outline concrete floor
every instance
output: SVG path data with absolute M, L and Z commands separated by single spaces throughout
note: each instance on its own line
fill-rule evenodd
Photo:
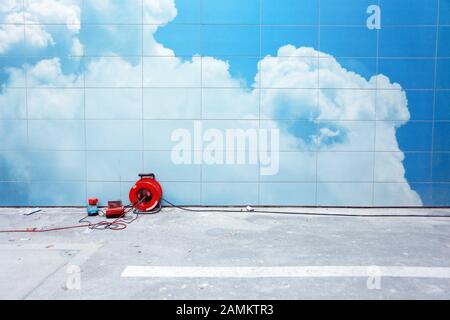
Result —
M 450 299 L 450 218 L 353 218 L 243 213 L 191 213 L 173 209 L 164 209 L 161 213 L 151 216 L 142 216 L 124 231 L 94 231 L 87 229 L 77 229 L 43 234 L 24 234 L 0 233 L 0 299 L 7 299 L 353 299 Z M 209 277 L 153 277 L 123 276 L 127 266 L 164 267 L 171 271 L 173 267 L 227 267 L 235 271 L 242 267 L 254 267 L 255 274 L 267 267 L 279 267 L 273 276 Z M 31 216 L 21 215 L 22 209 L 0 208 L 0 229 L 58 226 L 74 224 L 84 215 L 84 209 L 46 209 Z M 393 276 L 385 275 L 372 277 L 344 274 L 332 276 L 320 272 L 334 266 L 363 270 L 375 265 L 384 270 L 401 267 L 422 267 L 427 276 L 408 273 Z M 378 209 L 294 209 L 321 212 L 339 212 L 373 214 L 425 214 L 450 215 L 449 209 Z M 320 274 L 307 273 L 299 276 L 299 269 L 312 266 L 318 268 Z M 282 273 L 290 268 L 296 270 L 297 274 Z

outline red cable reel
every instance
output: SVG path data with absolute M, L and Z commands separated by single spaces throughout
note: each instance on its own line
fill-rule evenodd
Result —
M 155 178 L 155 174 L 139 174 L 140 179 L 135 184 L 131 189 L 129 193 L 129 197 L 131 205 L 139 212 L 150 212 L 154 210 L 161 202 L 163 193 L 162 188 L 158 181 Z

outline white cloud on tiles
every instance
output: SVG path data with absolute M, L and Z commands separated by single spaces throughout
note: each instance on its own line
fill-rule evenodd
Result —
M 153 24 L 165 24 L 169 22 L 175 18 L 177 14 L 177 11 L 174 0 L 144 0 L 144 23 Z
M 71 0 L 64 0 L 60 1 L 54 0 L 34 0 L 26 1 L 24 6 L 22 0 L 8 0 L 0 6 L 0 16 L 5 24 L 0 27 L 0 53 L 5 53 L 14 46 L 23 44 L 24 40 L 24 28 L 23 23 L 27 24 L 26 31 L 26 41 L 27 45 L 37 48 L 43 48 L 54 45 L 55 41 L 51 31 L 43 25 L 38 25 L 48 23 L 65 25 L 67 30 L 71 34 L 76 35 L 80 29 L 80 12 L 79 1 Z
M 411 189 L 405 177 L 402 154 L 396 138 L 396 129 L 409 119 L 406 96 L 400 85 L 391 83 L 387 76 L 377 75 L 368 80 L 354 72 L 349 71 L 342 67 L 333 57 L 310 48 L 296 48 L 290 45 L 279 48 L 279 57 L 265 57 L 258 65 L 258 70 L 253 88 L 259 87 L 260 72 L 263 80 L 262 86 L 274 88 L 264 94 L 262 102 L 268 116 L 275 119 L 280 112 L 289 117 L 307 116 L 305 122 L 312 126 L 319 125 L 316 130 L 303 132 L 298 126 L 281 125 L 277 120 L 268 121 L 268 126 L 280 126 L 283 134 L 282 139 L 292 146 L 308 150 L 319 148 L 324 151 L 373 150 L 374 138 L 368 127 L 355 125 L 359 121 L 373 120 L 375 116 L 375 108 L 379 120 L 406 119 L 401 122 L 385 123 L 377 129 L 377 134 L 380 138 L 377 144 L 377 150 L 394 150 L 399 152 L 386 154 L 384 159 L 377 161 L 378 169 L 401 183 L 394 193 L 391 189 L 384 191 L 382 183 L 377 188 L 377 194 L 383 194 L 394 203 L 406 203 L 410 205 L 421 205 L 421 200 L 417 193 Z M 140 71 L 144 70 L 144 82 L 146 86 L 200 86 L 200 58 L 194 57 L 190 60 L 184 60 L 174 57 L 173 51 L 154 40 L 153 33 L 157 30 L 157 26 L 148 26 L 145 32 L 148 53 L 163 53 L 169 57 L 161 59 L 145 58 L 143 69 L 141 63 L 133 64 L 119 57 L 93 59 L 87 66 L 85 73 L 87 82 L 101 86 L 140 86 L 141 76 Z M 202 62 L 203 72 L 203 81 L 221 86 L 238 88 L 235 95 L 211 105 L 210 112 L 219 116 L 222 110 L 231 113 L 239 114 L 241 118 L 254 115 L 258 94 L 256 89 L 243 88 L 242 80 L 231 77 L 228 62 L 210 57 L 204 57 Z M 29 69 L 29 82 L 38 86 L 52 86 L 56 85 L 71 86 L 82 80 L 77 75 L 63 74 L 59 59 L 42 60 Z M 144 14 L 147 23 L 167 23 L 175 17 L 176 11 L 172 1 L 147 1 Z M 321 86 L 333 88 L 347 88 L 348 90 L 317 89 L 317 91 L 300 90 L 296 91 L 279 89 L 284 87 L 317 88 L 318 73 L 320 67 Z M 18 81 L 22 72 L 18 69 L 10 69 L 10 82 Z M 373 93 L 378 81 L 385 88 L 396 90 L 384 90 L 375 98 Z M 300 164 L 295 161 L 287 165 L 287 170 L 294 172 Z M 328 164 L 338 170 L 348 167 L 336 161 Z M 318 66 L 316 58 L 301 58 L 318 56 L 327 57 Z M 356 176 L 355 168 L 349 168 L 349 175 Z M 338 194 L 329 196 L 339 202 Z M 5 91 L 2 98 L 7 99 L 8 91 Z M 341 157 L 340 161 L 349 161 Z
M 403 119 L 409 119 L 406 96 L 398 83 L 391 84 L 389 78 L 383 75 L 375 75 L 368 81 L 361 76 L 342 67 L 336 59 L 330 55 L 318 52 L 312 48 L 296 48 L 290 44 L 279 48 L 278 57 L 267 56 L 258 64 L 262 74 L 262 87 L 283 88 L 308 88 L 313 89 L 318 87 L 318 70 L 320 70 L 319 108 L 316 108 L 317 98 L 308 91 L 296 91 L 294 96 L 290 96 L 294 102 L 301 100 L 301 107 L 291 105 L 287 110 L 277 110 L 277 108 L 285 108 L 286 104 L 281 105 L 276 102 L 281 97 L 285 97 L 285 92 L 295 93 L 283 90 L 273 90 L 273 95 L 268 94 L 263 102 L 268 105 L 268 109 L 274 114 L 281 111 L 290 112 L 294 116 L 305 111 L 310 111 L 311 119 L 318 120 L 373 120 L 375 115 L 375 97 L 374 90 L 377 86 L 395 90 L 378 93 L 376 111 L 378 120 Z M 318 54 L 326 58 L 318 64 L 316 58 L 302 58 L 297 56 L 313 56 Z M 258 87 L 259 75 L 255 77 Z M 341 90 L 325 88 L 343 88 Z
M 405 124 L 410 117 L 407 105 L 406 95 L 399 84 L 391 84 L 388 78 L 383 75 L 374 76 L 368 81 L 356 73 L 347 71 L 331 56 L 320 53 L 323 56 L 327 56 L 326 63 L 320 64 L 320 89 L 296 90 L 270 89 L 265 91 L 262 103 L 262 108 L 267 111 L 267 116 L 274 119 L 281 118 L 296 118 L 301 117 L 312 122 L 319 124 L 320 128 L 315 135 L 305 137 L 322 149 L 332 151 L 338 148 L 342 149 L 341 145 L 325 142 L 338 140 L 345 144 L 348 149 L 359 150 L 372 142 L 365 140 L 361 141 L 358 137 L 365 136 L 358 133 L 351 135 L 346 135 L 347 131 L 355 132 L 354 121 L 374 120 L 376 110 L 378 120 L 406 119 L 392 123 L 392 128 L 383 138 L 383 143 L 389 144 L 391 151 L 393 145 L 399 149 L 395 134 L 395 128 Z M 269 86 L 275 88 L 317 88 L 319 66 L 312 59 L 297 57 L 301 55 L 313 56 L 319 53 L 312 48 L 298 48 L 288 45 L 279 49 L 279 57 L 266 57 L 259 64 L 263 80 L 262 87 Z M 383 86 L 392 90 L 379 91 L 375 97 L 376 82 L 381 82 Z M 259 86 L 259 75 L 257 75 L 255 88 Z M 343 89 L 325 89 L 328 88 L 345 88 Z
M 386 153 L 381 161 L 377 161 L 377 171 L 399 183 L 396 192 L 383 192 L 383 184 L 377 185 L 377 194 L 384 194 L 387 202 L 394 203 L 397 198 L 401 204 L 420 205 L 421 201 L 417 193 L 410 188 L 406 179 L 403 163 L 404 156 L 400 149 L 396 136 L 396 129 L 407 122 L 410 116 L 407 105 L 406 95 L 399 84 L 392 84 L 385 75 L 375 75 L 368 81 L 361 76 L 342 67 L 332 56 L 318 52 L 311 48 L 297 48 L 289 45 L 280 48 L 278 53 L 282 58 L 266 57 L 259 64 L 263 77 L 263 86 L 284 87 L 317 88 L 317 71 L 319 67 L 313 60 L 306 58 L 299 58 L 295 56 L 313 56 L 319 54 L 328 58 L 320 66 L 320 87 L 339 88 L 348 88 L 343 90 L 329 89 L 318 89 L 319 98 L 317 104 L 310 91 L 273 89 L 266 92 L 262 102 L 272 117 L 276 119 L 278 114 L 294 116 L 309 114 L 309 121 L 318 125 L 316 133 L 312 135 L 294 134 L 304 147 L 318 148 L 323 151 L 372 151 L 375 147 L 375 123 L 367 120 L 375 120 L 375 109 L 378 120 L 406 119 L 402 121 L 390 122 L 380 122 L 376 129 L 377 139 L 376 150 L 384 150 L 397 151 L 397 153 Z M 338 161 L 331 162 L 327 165 L 337 171 L 347 168 L 349 176 L 359 175 L 356 168 L 342 165 L 348 160 L 342 158 Z M 359 166 L 361 176 L 373 165 L 372 160 L 368 158 L 367 165 Z M 379 91 L 376 97 L 374 91 L 377 84 L 392 90 Z M 291 135 L 295 128 L 282 128 L 284 135 Z M 385 185 L 391 191 L 392 186 Z

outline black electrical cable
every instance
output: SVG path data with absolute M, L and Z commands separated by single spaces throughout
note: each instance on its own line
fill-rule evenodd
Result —
M 250 211 L 238 210 L 214 209 L 191 209 L 187 207 L 176 205 L 166 199 L 162 198 L 158 205 L 158 207 L 152 211 L 145 213 L 152 214 L 156 214 L 162 210 L 162 203 L 163 201 L 171 207 L 185 211 L 199 213 L 203 212 L 218 213 L 240 213 L 244 212 L 253 213 L 261 213 L 287 215 L 292 215 L 330 217 L 347 217 L 370 218 L 450 218 L 450 215 L 437 215 L 433 214 L 429 215 L 417 214 L 386 214 L 382 215 L 378 214 L 374 215 L 355 214 L 347 213 L 326 213 L 304 212 L 292 211 L 288 212 L 284 211 L 266 210 L 254 210 Z M 84 217 L 78 221 L 78 225 L 59 227 L 44 229 L 32 228 L 13 230 L 0 230 L 0 233 L 41 233 L 80 228 L 88 228 L 94 230 L 105 230 L 120 231 L 126 229 L 128 225 L 136 221 L 143 212 L 139 212 L 133 208 L 137 204 L 126 206 L 127 210 L 119 217 L 111 222 L 107 221 L 102 221 L 95 223 L 88 221 L 89 215 Z M 135 213 L 136 217 L 127 217 L 126 214 L 132 211 Z
M 214 209 L 192 209 L 182 206 L 178 206 L 163 198 L 162 201 L 166 202 L 170 207 L 177 208 L 184 211 L 193 212 L 228 213 L 240 213 L 244 212 L 253 213 L 264 213 L 269 214 L 290 215 L 315 216 L 326 217 L 351 217 L 374 218 L 450 218 L 450 215 L 427 215 L 419 214 L 415 215 L 407 214 L 409 215 L 401 214 L 376 214 L 366 215 L 362 214 L 340 213 L 325 213 L 303 212 L 293 212 L 266 210 L 256 210 L 250 211 L 236 210 Z

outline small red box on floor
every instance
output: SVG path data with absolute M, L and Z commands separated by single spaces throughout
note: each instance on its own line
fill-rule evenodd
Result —
M 98 198 L 89 198 L 88 200 L 88 204 L 92 206 L 96 206 L 97 205 L 99 201 Z
M 108 206 L 106 210 L 106 215 L 105 213 L 106 218 L 118 218 L 122 217 L 125 213 L 125 209 L 122 203 L 123 202 L 119 200 L 117 201 L 108 201 Z

